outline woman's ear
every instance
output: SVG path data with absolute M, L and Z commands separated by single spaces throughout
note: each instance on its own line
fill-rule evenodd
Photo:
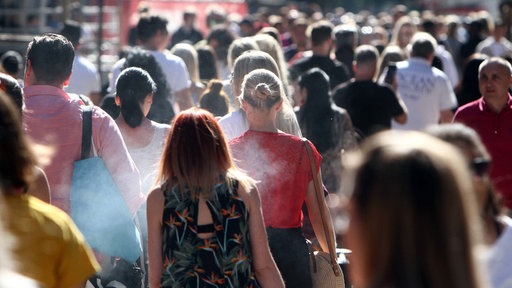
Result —
M 274 105 L 274 108 L 276 112 L 280 110 L 281 109 L 283 104 L 283 100 L 280 100 L 279 102 Z
M 115 98 L 115 103 L 117 106 L 121 106 L 120 99 L 118 95 L 116 95 Z

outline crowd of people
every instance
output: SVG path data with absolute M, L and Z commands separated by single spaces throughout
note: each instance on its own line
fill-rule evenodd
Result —
M 28 45 L 25 58 L 13 51 L 0 55 L 0 212 L 0 234 L 10 241 L 0 241 L 0 287 L 22 287 L 73 287 L 312 287 L 311 247 L 328 252 L 329 242 L 338 242 L 350 264 L 344 265 L 345 287 L 512 287 L 512 145 L 512 45 L 505 22 L 483 11 L 461 16 L 412 11 L 398 4 L 391 12 L 374 15 L 365 11 L 355 14 L 338 9 L 331 13 L 306 13 L 286 6 L 274 15 L 262 10 L 239 21 L 220 10 L 209 19 L 207 34 L 195 29 L 195 11 L 185 10 L 182 25 L 177 31 L 167 31 L 168 20 L 146 9 L 131 33 L 133 43 L 121 51 L 103 88 L 97 68 L 80 54 L 81 28 L 77 22 L 65 22 L 60 32 L 38 35 Z M 74 164 L 84 155 L 83 110 L 92 110 L 92 148 L 84 152 L 101 158 L 123 199 L 140 236 L 141 252 L 136 262 L 92 248 L 73 221 L 71 207 Z M 314 182 L 323 183 L 324 198 L 317 198 Z M 103 219 L 115 226 L 113 219 Z

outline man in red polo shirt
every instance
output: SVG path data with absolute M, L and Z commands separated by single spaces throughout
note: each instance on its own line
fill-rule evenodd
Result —
M 508 209 L 512 209 L 512 97 L 509 92 L 509 88 L 512 82 L 512 68 L 511 64 L 502 58 L 497 57 L 493 57 L 484 61 L 479 67 L 479 89 L 482 97 L 459 108 L 454 115 L 454 122 L 461 122 L 476 130 L 491 154 L 492 160 L 490 175 L 496 189 L 503 197 L 503 203 Z

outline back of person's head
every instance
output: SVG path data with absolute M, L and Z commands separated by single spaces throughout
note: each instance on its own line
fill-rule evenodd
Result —
M 307 92 L 306 102 L 299 108 L 301 113 L 297 114 L 298 122 L 305 137 L 312 141 L 319 152 L 324 153 L 333 147 L 338 140 L 333 138 L 333 126 L 328 124 L 332 121 L 333 113 L 330 89 L 330 84 L 328 75 L 322 70 L 318 68 L 313 68 L 301 74 L 298 80 L 298 84 L 301 90 L 306 88 Z
M 265 26 L 267 27 L 262 27 L 258 32 L 257 34 L 266 34 L 270 36 L 276 40 L 276 41 L 280 41 L 280 33 L 278 29 L 274 27 L 270 26 Z
M 231 44 L 235 39 L 235 36 L 229 29 L 226 25 L 218 25 L 213 27 L 209 34 L 207 36 L 207 43 L 213 47 L 216 54 L 217 60 L 227 62 L 227 55 L 228 49 Z
M 142 110 L 142 106 L 147 97 L 152 95 L 156 90 L 156 86 L 150 75 L 143 69 L 136 67 L 129 67 L 121 72 L 116 82 L 116 96 L 119 97 L 120 103 L 120 109 L 124 120 L 130 127 L 134 128 L 139 126 L 145 116 Z
M 236 39 L 230 44 L 228 50 L 227 58 L 229 67 L 233 67 L 235 61 L 243 52 L 251 50 L 258 50 L 260 49 L 257 43 L 253 37 L 244 37 Z
M 208 45 L 204 45 L 196 48 L 198 56 L 199 74 L 199 78 L 203 81 L 207 82 L 212 79 L 218 79 L 218 72 L 216 64 L 216 56 L 214 51 L 212 47 Z
M 378 49 L 371 45 L 361 45 L 355 49 L 355 62 L 357 66 L 362 66 L 367 65 L 376 66 L 379 56 L 379 54 Z
M 253 50 L 245 52 L 237 58 L 234 64 L 233 71 L 232 80 L 231 78 L 232 84 L 233 93 L 236 97 L 240 95 L 242 91 L 242 84 L 245 75 L 252 71 L 256 69 L 264 69 L 268 70 L 272 72 L 280 77 L 279 69 L 274 59 L 267 53 L 260 51 Z
M 0 73 L 0 91 L 2 91 L 15 103 L 17 108 L 18 108 L 20 113 L 22 111 L 24 103 L 23 95 L 23 91 L 20 84 L 19 85 L 18 81 L 9 75 L 8 74 Z
M 324 43 L 328 40 L 334 39 L 333 38 L 333 29 L 334 25 L 330 22 L 326 20 L 322 20 L 314 23 L 309 26 L 307 34 L 310 35 L 311 42 L 313 46 L 318 46 Z
M 288 83 L 288 73 L 287 64 L 285 59 L 283 50 L 279 42 L 273 38 L 269 35 L 265 34 L 257 34 L 253 37 L 258 45 L 260 50 L 267 53 L 274 59 L 278 66 L 280 74 L 284 87 L 287 87 Z
M 298 79 L 298 83 L 300 88 L 306 88 L 308 92 L 308 96 L 304 105 L 308 106 L 317 107 L 321 106 L 330 105 L 330 91 L 329 76 L 322 70 L 318 68 L 313 68 L 301 74 L 301 75 Z
M 44 84 L 56 86 L 62 85 L 70 76 L 75 53 L 72 43 L 63 36 L 57 34 L 49 33 L 41 36 L 37 36 L 28 44 L 27 53 L 27 65 L 30 65 L 38 84 Z
M 411 40 L 411 57 L 417 57 L 425 59 L 429 59 L 434 53 L 437 46 L 436 40 L 429 34 L 425 32 L 416 32 Z
M 12 50 L 5 52 L 0 58 L 0 65 L 4 72 L 14 77 L 18 77 L 23 65 L 23 58 L 20 53 L 17 52 L 17 51 Z
M 199 100 L 199 107 L 206 110 L 210 112 L 215 116 L 223 116 L 229 112 L 229 98 L 223 90 L 224 86 L 220 80 L 216 79 L 212 79 L 208 84 L 205 91 L 201 96 Z
M 60 34 L 67 38 L 73 45 L 76 48 L 80 43 L 81 36 L 82 32 L 81 29 L 82 29 L 79 23 L 75 21 L 67 20 L 69 21 L 66 21 L 63 28 L 61 29 Z
M 268 110 L 274 106 L 277 102 L 283 101 L 284 96 L 282 92 L 283 90 L 281 82 L 277 75 L 266 69 L 255 69 L 245 76 L 242 85 L 242 90 L 241 99 L 253 107 L 262 110 Z
M 222 179 L 218 177 L 225 176 L 228 171 L 234 167 L 226 140 L 222 130 L 212 114 L 204 109 L 196 108 L 191 108 L 178 114 L 173 121 L 165 146 L 160 165 L 159 181 L 164 181 L 169 180 L 180 186 L 182 193 L 188 188 L 193 193 L 200 193 L 208 197 L 212 192 L 212 187 Z
M 352 194 L 350 202 L 350 222 L 347 234 L 347 242 L 353 251 L 351 263 L 355 284 L 362 287 L 479 287 L 473 254 L 480 239 L 481 227 L 476 214 L 470 212 L 476 208 L 470 175 L 465 161 L 460 153 L 452 146 L 431 136 L 417 132 L 406 132 L 400 135 L 390 130 L 375 135 L 363 142 L 360 150 L 346 156 L 343 161 L 346 167 L 344 189 Z
M 358 41 L 358 33 L 357 26 L 352 24 L 342 24 L 335 26 L 333 30 L 335 42 L 335 48 L 346 47 L 356 48 Z
M 154 15 L 152 16 L 141 17 L 138 22 L 137 27 L 137 36 L 139 40 L 143 43 L 147 42 L 149 40 L 159 32 L 168 33 L 167 27 L 168 21 L 164 17 Z
M 35 157 L 29 145 L 28 141 L 22 128 L 21 114 L 19 109 L 7 95 L 0 91 L 0 182 L 0 191 L 7 193 L 13 189 L 27 188 L 34 176 L 34 167 L 36 163 Z
M 198 54 L 194 46 L 188 43 L 178 43 L 172 48 L 170 52 L 175 55 L 179 57 L 184 61 L 188 71 L 190 78 L 193 82 L 199 82 L 200 80 L 199 76 L 198 59 Z

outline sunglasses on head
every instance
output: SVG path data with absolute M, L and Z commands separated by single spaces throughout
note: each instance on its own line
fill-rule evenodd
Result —
M 476 175 L 479 176 L 483 176 L 487 174 L 489 169 L 490 164 L 490 160 L 487 159 L 482 157 L 477 157 L 472 160 L 470 164 L 471 171 Z

